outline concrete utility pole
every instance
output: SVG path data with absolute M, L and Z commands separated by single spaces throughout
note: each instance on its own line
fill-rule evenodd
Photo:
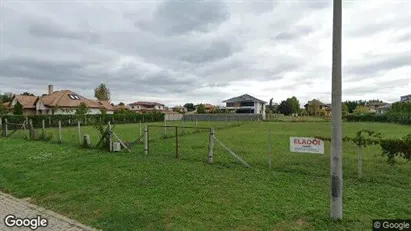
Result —
M 341 100 L 342 96 L 342 82 L 341 77 L 342 73 L 341 62 L 342 26 L 342 0 L 333 0 L 333 38 L 332 47 L 333 45 L 332 54 L 332 109 L 332 134 L 330 162 L 331 169 L 330 202 L 330 217 L 334 220 L 339 220 L 343 218 L 342 188 L 343 183 L 342 174 L 342 106 Z

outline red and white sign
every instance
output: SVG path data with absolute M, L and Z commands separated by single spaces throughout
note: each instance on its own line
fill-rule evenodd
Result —
M 290 151 L 292 152 L 313 153 L 320 154 L 324 154 L 324 141 L 319 139 L 307 137 L 290 137 Z

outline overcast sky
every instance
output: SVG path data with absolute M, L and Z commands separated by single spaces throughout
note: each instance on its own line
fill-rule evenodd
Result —
M 111 89 L 113 103 L 147 100 L 160 102 L 170 106 L 187 102 L 220 104 L 225 99 L 247 93 L 266 101 L 272 98 L 278 102 L 294 95 L 299 99 L 302 105 L 312 98 L 317 98 L 326 103 L 331 102 L 331 86 L 332 0 L 266 1 L 80 1 L 37 0 L 24 1 L 3 0 L 0 9 L 0 91 L 19 93 L 27 91 L 40 95 L 47 92 L 47 84 L 53 84 L 55 90 L 69 89 L 81 95 L 93 98 L 93 89 L 102 81 Z M 343 1 L 343 100 L 368 99 L 381 99 L 389 102 L 398 101 L 401 95 L 411 94 L 411 0 L 365 0 Z

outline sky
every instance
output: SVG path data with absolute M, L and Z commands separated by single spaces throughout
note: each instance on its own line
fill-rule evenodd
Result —
M 295 95 L 303 105 L 314 97 L 326 103 L 331 102 L 332 16 L 332 0 L 234 1 L 109 1 L 81 0 L 77 1 L 41 0 L 22 1 L 0 0 L 0 92 L 22 93 L 26 91 L 39 95 L 47 93 L 47 85 L 52 84 L 55 90 L 69 89 L 83 96 L 94 98 L 94 88 L 104 82 L 110 89 L 112 102 L 156 101 L 171 106 L 188 103 L 203 103 L 222 104 L 223 100 L 244 94 L 248 94 L 268 102 L 271 98 L 277 103 Z M 343 0 L 343 35 L 342 39 L 343 91 L 343 100 L 378 99 L 388 102 L 398 101 L 401 95 L 411 94 L 411 0 Z

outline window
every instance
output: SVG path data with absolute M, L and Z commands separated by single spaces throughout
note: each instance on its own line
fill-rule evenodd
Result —
M 79 96 L 75 94 L 69 94 L 67 95 L 71 98 L 69 99 L 76 100 L 80 100 Z

